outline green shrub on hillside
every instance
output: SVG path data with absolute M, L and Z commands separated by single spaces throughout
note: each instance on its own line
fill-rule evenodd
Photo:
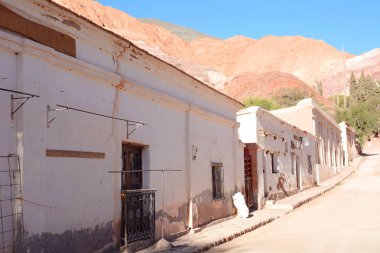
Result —
M 277 103 L 282 107 L 288 107 L 296 105 L 300 100 L 307 98 L 311 96 L 308 92 L 300 90 L 301 89 L 291 88 L 284 88 L 279 90 L 274 98 L 275 102 Z
M 300 89 L 290 88 L 292 89 L 286 88 L 284 88 L 279 90 L 273 98 L 254 97 L 248 98 L 244 101 L 244 102 L 245 107 L 255 106 L 259 106 L 267 110 L 273 110 L 292 106 L 296 105 L 299 101 L 308 97 L 311 95 L 304 91 L 298 90 Z
M 252 98 L 247 98 L 243 103 L 246 108 L 252 106 L 259 106 L 269 111 L 270 110 L 280 109 L 281 107 L 274 101 L 272 99 L 260 97 L 250 97 Z

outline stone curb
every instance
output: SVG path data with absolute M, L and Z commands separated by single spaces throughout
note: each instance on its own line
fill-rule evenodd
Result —
M 309 202 L 321 196 L 334 188 L 339 184 L 351 176 L 356 170 L 356 168 L 353 168 L 351 172 L 347 175 L 340 179 L 336 182 L 329 186 L 324 190 L 295 204 L 292 209 L 282 214 L 275 217 L 268 218 L 268 219 L 245 229 L 239 232 L 233 234 L 224 238 L 221 240 L 214 241 L 198 247 L 197 249 L 188 252 L 197 253 L 204 252 L 214 247 L 216 247 L 220 245 L 230 241 L 245 234 L 257 229 L 278 219 L 285 215 L 286 215 L 292 212 L 296 209 Z M 359 166 L 360 164 L 364 159 L 361 159 L 355 167 Z
M 214 247 L 216 247 L 220 245 L 230 241 L 239 237 L 254 230 L 255 230 L 280 218 L 284 215 L 292 211 L 289 211 L 285 213 L 285 214 L 270 218 L 243 230 L 240 232 L 234 233 L 234 234 L 217 241 L 210 243 L 208 243 L 200 248 L 190 252 L 195 253 L 197 253 L 204 252 Z
M 253 231 L 282 217 L 292 212 L 296 209 L 309 202 L 321 196 L 334 188 L 339 184 L 351 176 L 365 159 L 364 157 L 360 157 L 353 165 L 350 172 L 346 175 L 341 178 L 339 178 L 336 181 L 326 185 L 320 185 L 326 188 L 319 192 L 314 195 L 306 198 L 292 205 L 292 209 L 284 210 L 284 212 L 273 216 L 246 228 L 244 228 L 240 231 L 216 240 L 210 242 L 204 243 L 202 245 L 192 246 L 188 245 L 188 247 L 180 248 L 175 247 L 171 249 L 167 250 L 167 252 L 186 252 L 197 253 L 204 252 L 241 236 L 245 234 Z M 161 250 L 155 252 L 166 252 Z M 339 175 L 335 176 L 339 177 Z M 154 252 L 156 251 L 149 251 Z

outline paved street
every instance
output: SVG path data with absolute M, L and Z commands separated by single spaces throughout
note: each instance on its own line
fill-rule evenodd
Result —
M 332 190 L 320 197 L 289 214 L 269 224 L 229 242 L 214 248 L 207 252 L 291 252 L 340 252 L 344 253 L 371 252 L 380 252 L 380 139 L 375 139 L 365 151 L 369 155 L 355 174 Z

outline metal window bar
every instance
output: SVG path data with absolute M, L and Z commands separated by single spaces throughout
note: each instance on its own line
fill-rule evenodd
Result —
M 20 159 L 18 155 L 12 154 L 4 156 L 0 156 L 0 158 L 7 158 L 8 170 L 0 170 L 1 173 L 8 173 L 8 182 L 5 184 L 4 182 L 0 184 L 0 193 L 9 192 L 9 196 L 0 199 L 0 218 L 1 222 L 0 241 L 0 253 L 11 252 L 16 252 L 16 239 L 22 232 L 22 226 L 23 222 L 22 219 L 21 198 L 21 186 L 22 184 L 20 171 Z M 16 169 L 11 169 L 11 159 L 16 159 L 17 164 Z M 21 223 L 21 227 L 19 227 L 19 223 Z M 5 190 L 4 188 L 9 188 Z

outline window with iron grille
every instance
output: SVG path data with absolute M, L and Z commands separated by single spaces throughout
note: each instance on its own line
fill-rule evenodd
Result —
M 218 199 L 222 199 L 224 196 L 223 168 L 223 164 L 221 163 L 212 163 L 212 181 L 213 195 L 213 199 L 218 200 Z

